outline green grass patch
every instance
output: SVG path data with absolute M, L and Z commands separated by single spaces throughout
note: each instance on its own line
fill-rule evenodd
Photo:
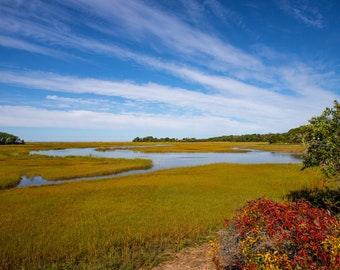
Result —
M 301 171 L 301 164 L 268 164 L 258 165 L 214 164 L 204 166 L 166 170 L 151 173 L 94 181 L 73 182 L 52 186 L 31 187 L 0 191 L 0 269 L 137 269 L 141 267 L 151 267 L 165 258 L 165 254 L 177 251 L 185 246 L 204 241 L 215 235 L 216 231 L 222 227 L 224 219 L 231 216 L 236 208 L 243 204 L 247 200 L 265 195 L 269 198 L 280 201 L 290 190 L 296 190 L 309 185 L 311 177 L 318 176 L 318 172 L 311 170 Z

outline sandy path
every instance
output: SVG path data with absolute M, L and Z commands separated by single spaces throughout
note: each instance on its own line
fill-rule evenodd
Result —
M 205 243 L 205 244 L 195 247 L 185 249 L 180 252 L 173 258 L 152 269 L 153 270 L 216 270 L 212 262 L 211 256 L 207 255 L 210 247 L 209 243 Z

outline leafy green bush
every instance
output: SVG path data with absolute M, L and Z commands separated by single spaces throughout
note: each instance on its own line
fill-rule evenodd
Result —
M 335 99 L 333 108 L 326 108 L 324 112 L 318 117 L 314 117 L 309 120 L 310 124 L 306 126 L 304 136 L 305 136 L 304 140 L 308 147 L 306 152 L 304 155 L 304 168 L 319 166 L 325 175 L 329 177 L 335 177 L 335 179 L 340 179 L 340 104 Z
M 310 203 L 305 201 L 280 204 L 264 197 L 247 202 L 246 205 L 237 210 L 233 218 L 226 222 L 226 228 L 220 232 L 217 241 L 213 244 L 214 254 L 214 262 L 218 269 L 332 269 L 340 269 L 340 220 L 323 209 L 312 207 Z

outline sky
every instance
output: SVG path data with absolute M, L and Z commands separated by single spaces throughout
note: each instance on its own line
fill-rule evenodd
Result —
M 332 107 L 334 99 L 340 101 L 340 0 L 238 0 L 50 0 L 0 0 L 0 131 L 14 134 L 27 141 L 132 141 L 135 137 L 206 138 L 225 135 L 280 133 L 305 124 L 314 116 L 320 115 L 326 107 Z

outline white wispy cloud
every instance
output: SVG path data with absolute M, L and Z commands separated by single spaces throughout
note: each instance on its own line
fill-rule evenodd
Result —
M 278 1 L 275 2 L 277 2 L 279 7 L 287 14 L 291 16 L 297 20 L 309 26 L 315 27 L 318 28 L 324 28 L 325 24 L 324 19 L 322 14 L 315 5 L 314 1 L 303 0 L 301 1 L 282 0 Z
M 73 56 L 69 54 L 53 49 L 48 48 L 45 46 L 43 46 L 27 41 L 16 38 L 0 35 L 0 46 L 13 48 L 26 51 L 33 53 L 36 53 L 53 57 L 60 58 L 68 59 L 73 58 Z
M 0 123 L 1 126 L 12 126 L 15 122 L 15 126 L 28 127 L 61 128 L 100 129 L 118 133 L 122 131 L 127 132 L 132 136 L 136 134 L 140 136 L 153 135 L 183 137 L 187 136 L 206 137 L 213 136 L 217 133 L 224 134 L 227 129 L 234 134 L 240 134 L 245 127 L 250 131 L 256 132 L 259 126 L 247 123 L 243 124 L 236 121 L 226 119 L 222 117 L 204 116 L 181 116 L 174 118 L 173 115 L 158 115 L 139 113 L 111 114 L 111 113 L 75 110 L 64 111 L 58 110 L 49 110 L 25 106 L 4 106 L 0 105 L 0 113 L 2 116 Z M 162 134 L 162 130 L 167 132 Z M 204 125 L 204 130 L 201 129 Z
M 206 0 L 205 2 L 204 0 L 204 5 L 221 21 L 227 24 L 231 23 L 240 27 L 241 28 L 246 28 L 246 27 L 241 16 L 234 11 L 226 8 L 219 1 L 213 0 Z
M 205 60 L 213 61 L 217 61 L 227 66 L 231 65 L 235 68 L 245 68 L 248 70 L 254 70 L 259 68 L 262 64 L 260 60 L 225 42 L 209 34 L 202 32 L 163 12 L 145 5 L 141 2 L 131 1 L 108 1 L 104 0 L 95 2 L 78 0 L 80 1 L 70 1 L 63 3 L 81 9 L 85 7 L 104 22 L 103 24 L 95 24 L 86 17 L 84 23 L 90 27 L 96 26 L 95 30 L 108 34 L 102 42 L 86 37 L 81 36 L 70 28 L 64 24 L 58 25 L 52 19 L 43 23 L 40 20 L 29 18 L 25 15 L 13 17 L 13 16 L 3 16 L 0 26 L 1 31 L 8 34 L 16 34 L 31 39 L 51 45 L 59 45 L 69 48 L 107 54 L 117 56 L 127 54 L 118 46 L 112 42 L 110 42 L 111 36 L 116 36 L 120 34 L 136 42 L 145 42 L 150 39 L 150 35 L 157 39 L 164 47 L 161 53 L 166 52 L 171 52 L 177 55 L 180 53 L 184 60 L 208 62 Z M 43 5 L 43 13 L 50 14 L 53 19 L 52 11 L 54 6 Z M 112 30 L 107 30 L 116 25 Z M 157 52 L 159 48 L 153 51 Z M 29 49 L 28 45 L 25 49 Z
M 179 20 L 161 11 L 142 4 L 142 2 L 128 1 L 115 1 L 113 5 L 111 1 L 102 0 L 98 3 L 83 1 L 89 8 L 113 24 L 119 20 L 119 25 L 125 26 L 126 35 L 132 35 L 132 38 L 139 38 L 143 40 L 150 39 L 150 35 L 155 37 L 164 45 L 172 50 L 176 50 L 176 54 L 181 53 L 184 59 L 189 56 L 201 58 L 207 57 L 214 60 L 218 59 L 226 65 L 231 65 L 248 69 L 255 69 L 262 65 L 261 61 L 226 42 L 212 35 L 202 32 L 196 28 L 193 28 Z
M 55 74 L 36 72 L 26 72 L 16 73 L 5 71 L 0 71 L 0 82 L 4 83 L 17 85 L 29 88 L 33 88 L 50 91 L 78 94 L 93 94 L 112 97 L 119 97 L 137 101 L 149 102 L 150 104 L 154 102 L 167 104 L 171 106 L 183 108 L 194 108 L 202 114 L 210 113 L 222 115 L 226 114 L 232 117 L 238 117 L 240 106 L 251 109 L 254 105 L 247 101 L 237 98 L 229 98 L 222 95 L 210 95 L 185 89 L 166 86 L 153 83 L 141 84 L 137 84 L 129 82 L 118 82 L 101 80 L 90 78 L 79 78 Z M 261 111 L 253 112 L 253 115 L 257 113 L 263 115 L 264 107 Z M 244 110 L 243 114 L 247 113 Z
M 214 77 L 210 78 L 199 74 L 204 83 L 208 83 L 221 90 L 212 95 L 181 88 L 176 88 L 153 83 L 139 84 L 128 82 L 119 82 L 86 78 L 80 78 L 49 73 L 33 72 L 16 72 L 0 71 L 0 82 L 6 84 L 61 93 L 84 94 L 92 94 L 110 97 L 117 97 L 126 99 L 133 103 L 143 102 L 151 107 L 155 104 L 164 104 L 167 109 L 161 112 L 151 114 L 148 119 L 161 117 L 162 118 L 177 108 L 183 116 L 192 117 L 192 110 L 196 111 L 196 117 L 223 119 L 227 122 L 234 121 L 242 126 L 246 122 L 250 125 L 266 127 L 270 130 L 289 128 L 305 123 L 310 116 L 317 113 L 315 104 L 320 104 L 320 95 L 324 99 L 325 107 L 336 97 L 331 93 L 308 84 L 308 79 L 300 82 L 302 91 L 306 86 L 310 86 L 306 92 L 301 92 L 300 96 L 289 96 L 276 93 L 268 93 L 266 90 L 245 85 L 241 85 L 236 82 L 229 82 L 231 88 L 239 89 L 240 93 L 235 92 L 230 98 L 223 93 L 224 85 L 228 84 L 228 80 Z M 296 79 L 295 74 L 287 71 L 281 71 L 286 73 L 286 80 L 294 82 Z M 78 100 L 65 98 L 50 94 L 50 99 L 63 100 L 69 102 Z M 92 107 L 90 115 L 99 110 Z M 125 103 L 120 103 L 123 112 Z M 108 114 L 115 117 L 115 113 Z M 191 77 L 198 76 L 190 74 Z M 143 114 L 142 110 L 138 113 Z
M 128 59 L 153 68 L 161 68 L 179 77 L 186 77 L 194 80 L 202 76 L 198 76 L 197 68 L 204 66 L 212 71 L 225 71 L 226 85 L 243 84 L 229 77 L 233 76 L 241 80 L 254 80 L 263 83 L 275 84 L 279 75 L 275 69 L 265 66 L 260 58 L 244 52 L 212 35 L 204 33 L 161 11 L 145 5 L 141 2 L 131 1 L 109 1 L 105 0 L 94 2 L 75 0 L 64 3 L 81 9 L 85 7 L 107 24 L 94 24 L 90 19 L 83 22 L 91 27 L 96 26 L 96 31 L 107 33 L 108 24 L 113 25 L 126 26 L 113 28 L 107 36 L 102 41 L 79 35 L 70 28 L 64 25 L 57 27 L 55 22 L 42 24 L 38 21 L 28 19 L 24 13 L 19 19 L 7 16 L 4 17 L 0 26 L 4 32 L 15 33 L 27 38 L 35 39 L 40 42 L 45 42 L 80 51 L 104 55 L 115 58 Z M 161 61 L 157 58 L 135 52 L 108 41 L 115 31 L 124 31 L 124 36 L 144 40 L 150 38 L 150 34 L 156 36 L 162 44 L 168 47 L 168 51 L 172 51 L 184 55 L 182 60 L 171 60 L 177 62 Z M 44 54 L 59 56 L 61 52 L 44 46 L 44 44 L 35 44 L 31 42 L 2 36 L 0 40 L 2 45 Z M 43 4 L 43 13 L 51 14 L 51 6 Z M 208 6 L 217 8 L 217 3 L 213 1 L 207 1 Z M 189 56 L 190 60 L 186 65 L 182 65 Z M 65 21 L 70 20 L 69 16 L 63 15 Z M 194 78 L 190 78 L 190 74 L 195 74 Z M 215 80 L 212 76 L 205 76 Z M 196 82 L 201 83 L 201 78 Z M 272 49 L 271 55 L 275 54 Z M 196 65 L 196 68 L 189 67 Z
M 110 110 L 111 107 L 117 105 L 115 102 L 105 99 L 81 98 L 67 97 L 55 95 L 47 95 L 46 98 L 47 101 L 51 101 L 53 102 L 52 106 L 59 108 L 80 108 L 82 107 L 98 111 L 106 111 Z M 50 104 L 46 104 L 47 107 Z

